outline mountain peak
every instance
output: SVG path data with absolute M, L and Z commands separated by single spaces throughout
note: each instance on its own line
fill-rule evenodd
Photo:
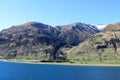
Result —
M 29 31 L 27 32 L 32 31 L 39 31 L 40 29 L 43 30 L 49 30 L 54 27 L 38 22 L 28 22 L 20 25 L 13 26 L 7 29 L 2 30 L 1 32 L 4 33 L 11 33 L 9 34 L 20 32 L 24 32 Z
M 85 23 L 76 22 L 69 25 L 75 26 L 80 25 Z
M 26 27 L 31 26 L 38 26 L 45 25 L 45 24 L 38 22 L 27 22 L 25 23 L 17 26 L 28 26 Z
M 66 25 L 63 26 L 67 26 L 76 27 L 78 26 L 81 27 L 79 26 L 84 27 L 87 25 L 90 25 L 88 24 L 77 22 L 73 23 Z
M 41 22 L 27 22 L 21 25 L 30 25 L 35 24 L 39 24 Z

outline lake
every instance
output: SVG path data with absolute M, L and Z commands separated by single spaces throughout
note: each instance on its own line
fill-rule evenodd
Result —
M 100 67 L 96 66 L 73 66 L 58 65 L 42 64 L 28 64 L 22 63 L 8 62 L 4 62 L 0 61 L 0 80 L 120 80 L 120 67 L 109 67 L 105 66 L 107 67 L 99 66 Z

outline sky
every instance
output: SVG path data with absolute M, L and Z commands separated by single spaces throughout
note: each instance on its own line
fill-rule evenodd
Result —
M 120 0 L 0 0 L 0 30 L 8 28 L 12 26 L 22 24 L 28 22 L 34 21 L 35 22 L 40 22 L 46 24 L 52 25 L 52 26 L 69 24 L 72 23 L 76 22 L 80 22 L 88 24 L 110 24 L 120 22 Z

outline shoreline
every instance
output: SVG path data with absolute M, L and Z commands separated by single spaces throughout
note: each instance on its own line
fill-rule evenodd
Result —
M 85 64 L 71 63 L 59 63 L 51 62 L 53 63 L 45 62 L 28 62 L 16 61 L 12 61 L 4 59 L 0 59 L 0 61 L 5 62 L 10 62 L 17 63 L 30 64 L 39 64 L 52 65 L 57 65 L 70 66 L 91 66 L 95 67 L 93 66 L 104 67 L 120 67 L 120 64 Z

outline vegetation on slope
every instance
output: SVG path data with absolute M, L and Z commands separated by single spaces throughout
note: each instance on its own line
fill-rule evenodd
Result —
M 82 43 L 79 44 L 79 46 L 77 46 L 66 52 L 67 54 L 68 59 L 72 60 L 73 61 L 78 61 L 82 63 L 97 62 L 104 62 L 111 63 L 115 63 L 119 62 L 120 58 L 119 51 L 120 53 L 120 34 L 119 36 L 120 32 L 118 31 L 103 31 L 105 32 L 101 32 L 92 36 L 93 37 L 89 38 Z M 98 49 L 96 48 L 99 46 L 101 47 L 101 46 L 104 48 Z M 113 46 L 116 45 L 117 47 L 117 50 L 115 50 L 116 48 Z M 115 41 L 114 42 L 114 43 L 111 42 Z M 117 40 L 119 41 L 116 41 Z M 105 47 L 106 46 L 108 47 Z
M 67 60 L 66 55 L 64 53 L 67 48 L 67 50 L 69 49 L 73 46 L 78 44 L 82 41 L 94 34 L 100 31 L 96 28 L 94 28 L 90 25 L 89 25 L 82 23 L 71 24 L 66 26 L 62 26 L 59 28 L 37 22 L 29 22 L 24 24 L 16 26 L 12 26 L 12 27 L 1 31 L 0 34 L 0 54 L 1 58 L 10 59 L 16 58 L 19 59 L 38 59 L 41 61 L 52 61 L 61 60 L 65 61 Z

